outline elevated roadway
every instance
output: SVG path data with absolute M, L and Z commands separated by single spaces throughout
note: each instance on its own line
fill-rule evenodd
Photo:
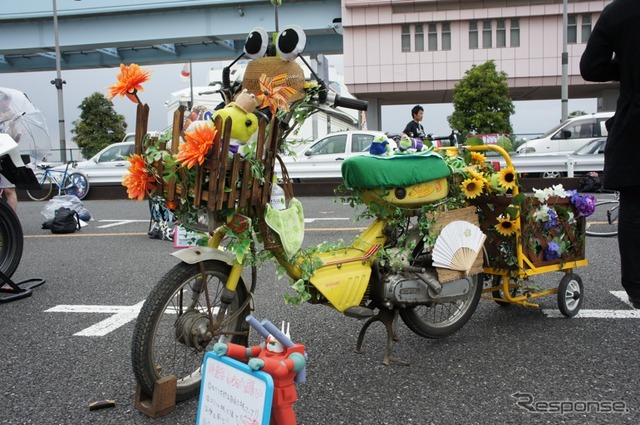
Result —
M 156 64 L 179 63 L 190 61 L 211 61 L 235 59 L 241 54 L 245 39 L 252 29 L 259 26 L 270 32 L 276 31 L 276 8 L 265 0 L 191 0 L 187 1 L 129 0 L 111 0 L 107 2 L 91 0 L 57 0 L 58 30 L 62 69 L 81 69 L 105 67 L 117 67 L 121 63 Z M 55 66 L 55 50 L 52 0 L 31 0 L 19 2 L 4 2 L 0 22 L 0 73 L 54 70 Z M 341 54 L 343 49 L 342 37 L 334 29 L 341 16 L 341 0 L 288 0 L 285 7 L 277 8 L 277 23 L 280 29 L 293 24 L 301 26 L 307 35 L 306 54 Z

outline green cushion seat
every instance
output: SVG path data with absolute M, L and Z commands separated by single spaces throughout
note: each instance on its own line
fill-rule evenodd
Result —
M 395 155 L 390 157 L 365 155 L 350 157 L 343 162 L 341 169 L 343 180 L 348 188 L 359 189 L 405 187 L 449 176 L 451 172 L 445 161 L 440 155 L 433 153 L 427 154 Z

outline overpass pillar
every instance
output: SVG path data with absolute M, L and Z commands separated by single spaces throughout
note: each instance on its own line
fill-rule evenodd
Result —
M 366 129 L 371 130 L 382 131 L 381 116 L 381 105 L 378 98 L 361 97 L 361 100 L 365 100 L 369 102 L 367 111 L 366 112 Z
M 616 104 L 619 93 L 618 89 L 612 89 L 610 90 L 605 90 L 601 91 L 597 99 L 597 112 L 601 112 L 616 111 Z

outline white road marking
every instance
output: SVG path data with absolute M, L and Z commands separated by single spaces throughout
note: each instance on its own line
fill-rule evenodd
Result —
M 108 318 L 99 322 L 92 326 L 74 334 L 74 336 L 103 336 L 125 325 L 131 321 L 136 319 L 144 302 L 144 301 L 132 306 L 111 306 L 89 305 L 60 305 L 44 311 L 48 312 L 95 313 L 107 314 L 116 313 Z
M 103 220 L 99 220 L 97 221 L 101 223 L 104 222 L 110 222 L 111 224 L 96 226 L 96 228 L 108 228 L 123 225 L 137 222 L 141 222 L 148 223 L 150 219 L 144 220 L 135 220 L 115 219 L 107 219 Z
M 609 310 L 581 309 L 573 318 L 593 318 L 616 319 L 640 319 L 640 310 L 635 310 L 630 302 L 629 303 L 628 297 L 625 291 L 610 291 L 610 293 L 627 305 L 633 309 L 629 310 Z M 543 313 L 550 318 L 561 318 L 566 317 L 557 310 L 547 309 L 543 309 Z

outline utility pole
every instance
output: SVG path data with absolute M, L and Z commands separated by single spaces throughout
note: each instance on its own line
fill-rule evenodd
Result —
M 56 79 L 50 82 L 57 88 L 59 133 L 61 161 L 66 163 L 67 159 L 66 147 L 65 122 L 64 113 L 63 90 L 63 86 L 66 82 L 61 77 L 60 51 L 59 42 L 58 22 L 57 5 L 56 0 L 53 0 L 53 21 L 54 33 L 55 55 L 56 75 Z
M 568 45 L 568 0 L 563 0 L 563 21 L 562 25 L 563 29 L 563 49 L 561 59 L 562 66 L 561 87 L 561 123 L 568 119 Z

